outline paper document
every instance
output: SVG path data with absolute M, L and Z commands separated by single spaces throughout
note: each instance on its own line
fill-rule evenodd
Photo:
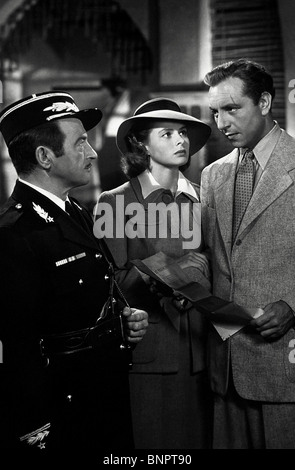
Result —
M 208 315 L 213 325 L 223 340 L 227 339 L 231 336 L 239 331 L 253 319 L 258 317 L 264 313 L 263 308 L 252 308 L 244 307 L 233 302 L 227 302 L 217 297 L 211 296 L 212 297 L 205 298 L 196 302 L 193 302 L 198 310 Z
M 263 313 L 263 309 L 259 308 L 250 308 L 241 306 L 233 302 L 229 302 L 210 294 L 208 279 L 199 271 L 197 278 L 199 282 L 192 281 L 187 269 L 180 266 L 177 260 L 166 255 L 161 251 L 150 257 L 143 260 L 133 260 L 131 261 L 139 270 L 158 281 L 163 283 L 192 302 L 198 311 L 207 315 L 220 336 L 224 341 L 248 324 L 251 319 L 256 318 Z
M 177 260 L 166 255 L 161 251 L 150 257 L 143 260 L 136 259 L 131 261 L 138 269 L 158 281 L 163 283 L 173 289 L 178 290 L 181 294 L 183 289 L 185 289 L 192 285 L 191 295 L 194 296 L 194 300 L 206 297 L 211 295 L 209 290 L 210 284 L 201 271 L 196 268 L 195 271 L 195 278 L 197 278 L 199 282 L 192 282 L 191 277 L 187 274 L 190 268 L 182 268 L 179 264 Z

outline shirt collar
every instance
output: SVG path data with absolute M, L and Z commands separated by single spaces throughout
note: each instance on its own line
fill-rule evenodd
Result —
M 153 176 L 149 170 L 145 170 L 145 171 L 141 173 L 138 177 L 139 183 L 140 183 L 143 197 L 145 199 L 151 194 L 155 191 L 161 189 L 165 190 L 165 188 L 158 183 Z M 198 200 L 198 196 L 194 188 L 187 178 L 185 178 L 183 174 L 179 170 L 178 180 L 178 184 L 176 193 L 176 197 L 181 193 L 185 193 L 185 194 L 194 198 Z
M 274 120 L 274 125 L 267 135 L 262 138 L 253 149 L 254 154 L 256 159 L 263 170 L 264 170 L 269 159 L 273 151 L 282 132 L 277 122 Z M 244 147 L 240 151 L 240 158 L 241 160 L 246 150 Z
M 48 198 L 57 205 L 63 210 L 65 211 L 65 201 L 48 191 L 35 185 L 24 180 L 20 178 L 18 178 L 20 182 L 29 186 L 43 195 Z

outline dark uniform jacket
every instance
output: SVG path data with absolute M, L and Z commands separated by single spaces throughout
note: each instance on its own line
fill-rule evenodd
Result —
M 92 449 L 132 446 L 129 410 L 128 365 L 121 350 L 111 342 L 98 348 L 71 354 L 43 357 L 41 353 L 42 339 L 52 335 L 88 328 L 94 325 L 108 297 L 109 287 L 108 264 L 92 232 L 92 221 L 88 212 L 72 200 L 81 222 L 80 226 L 67 214 L 49 199 L 25 184 L 17 182 L 13 193 L 0 213 L 0 275 L 2 304 L 0 318 L 0 339 L 2 344 L 3 362 L 0 366 L 0 446 L 8 447 L 17 445 L 43 448 L 54 448 Z

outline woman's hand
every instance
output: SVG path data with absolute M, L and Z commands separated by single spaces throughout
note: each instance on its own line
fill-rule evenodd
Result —
M 182 269 L 189 270 L 189 275 L 194 277 L 194 270 L 198 269 L 207 279 L 210 279 L 210 267 L 209 262 L 207 258 L 204 254 L 194 251 L 190 251 L 179 258 L 177 262 Z

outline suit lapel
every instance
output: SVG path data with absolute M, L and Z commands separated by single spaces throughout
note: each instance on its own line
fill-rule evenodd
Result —
M 295 169 L 294 153 L 289 151 L 290 149 L 283 145 L 284 141 L 284 134 L 283 134 L 272 154 L 263 173 L 252 197 L 241 224 L 238 234 L 242 234 L 265 209 L 277 199 L 279 198 L 281 194 L 289 188 L 294 182 L 288 171 Z M 290 153 L 292 153 L 292 158 L 290 158 Z
M 216 212 L 222 237 L 225 243 L 225 247 L 229 256 L 231 251 L 232 231 L 232 223 L 233 201 L 235 178 L 236 168 L 238 161 L 238 150 L 234 150 L 224 161 L 222 166 L 220 167 L 219 172 L 217 185 L 217 189 L 215 189 L 215 196 Z

